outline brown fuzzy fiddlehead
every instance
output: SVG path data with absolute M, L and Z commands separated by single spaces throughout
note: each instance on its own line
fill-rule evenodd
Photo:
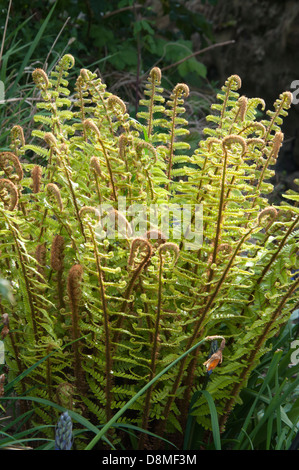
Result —
M 43 69 L 38 68 L 34 70 L 32 74 L 33 79 L 38 88 L 44 91 L 45 91 L 49 88 L 50 84 L 48 77 L 46 73 Z
M 107 103 L 109 108 L 115 112 L 116 116 L 121 116 L 126 113 L 126 106 L 122 99 L 115 95 L 110 95 L 107 101 Z
M 90 165 L 91 167 L 99 177 L 102 177 L 102 173 L 100 163 L 98 158 L 94 156 L 90 158 Z
M 58 301 L 59 303 L 57 308 L 61 309 L 65 307 L 64 296 L 63 276 L 64 264 L 64 253 L 65 241 L 64 237 L 60 235 L 56 235 L 53 240 L 51 248 L 51 255 L 50 260 L 52 269 L 57 272 L 57 283 Z
M 51 248 L 51 266 L 53 270 L 58 271 L 62 271 L 64 267 L 63 260 L 64 262 L 64 246 L 65 242 L 64 237 L 60 235 L 56 235 L 53 240 Z
M 41 188 L 42 174 L 42 169 L 39 165 L 35 165 L 33 169 L 31 174 L 33 186 L 33 193 L 39 193 Z
M 10 152 L 3 152 L 1 153 L 0 154 L 0 166 L 1 170 L 3 170 L 7 178 L 11 180 L 15 184 L 20 182 L 22 180 L 23 176 L 23 170 L 20 162 L 17 156 Z
M 47 252 L 46 245 L 47 244 L 43 243 L 39 245 L 38 245 L 35 252 L 35 256 L 38 264 L 37 269 L 38 272 L 40 276 L 38 278 L 40 282 L 44 281 L 45 274 L 46 260 L 46 256 Z
M 80 338 L 79 317 L 79 310 L 82 291 L 81 285 L 83 277 L 83 269 L 81 265 L 77 264 L 72 267 L 69 272 L 67 280 L 67 288 L 71 310 L 72 322 L 72 331 L 74 358 L 74 374 L 76 381 L 76 385 L 79 392 L 85 394 L 86 386 L 81 362 L 80 345 L 78 339 Z
M 60 211 L 64 210 L 63 209 L 63 206 L 62 199 L 59 187 L 55 184 L 53 183 L 49 183 L 46 188 L 48 193 L 53 197 Z
M 143 238 L 135 238 L 132 242 L 128 264 L 132 269 L 139 270 L 141 271 L 144 267 L 144 266 L 149 260 L 152 254 L 152 249 L 151 245 L 148 240 L 146 240 Z M 135 259 L 138 251 L 141 251 L 143 254 L 142 260 L 138 262 L 137 266 L 136 264 L 135 266 Z
M 19 125 L 16 125 L 12 127 L 11 132 L 11 138 L 12 144 L 15 148 L 17 153 L 17 149 L 20 147 L 22 147 L 25 145 L 25 141 L 23 128 Z
M 4 201 L 4 206 L 6 210 L 12 211 L 15 209 L 18 203 L 18 191 L 16 187 L 10 180 L 6 179 L 2 178 L 4 179 L 0 179 L 0 200 Z

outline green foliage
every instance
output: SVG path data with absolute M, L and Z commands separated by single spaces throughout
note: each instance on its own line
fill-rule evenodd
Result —
M 135 4 L 131 0 L 95 1 L 88 2 L 77 0 L 70 3 L 63 0 L 38 2 L 34 0 L 25 3 L 18 0 L 13 0 L 3 9 L 0 21 L 0 25 L 3 30 L 0 52 L 0 79 L 3 83 L 5 91 L 5 102 L 0 103 L 1 135 L 0 146 L 4 148 L 7 143 L 9 132 L 17 115 L 18 123 L 24 130 L 26 141 L 29 141 L 36 101 L 35 91 L 30 77 L 34 67 L 40 67 L 50 73 L 59 57 L 68 52 L 75 56 L 78 68 L 72 69 L 70 79 L 74 80 L 82 64 L 93 69 L 100 64 L 102 77 L 109 86 L 113 86 L 116 94 L 120 88 L 125 100 L 131 103 L 129 112 L 135 116 L 137 111 L 137 103 L 148 71 L 155 63 L 162 67 L 171 67 L 163 76 L 166 86 L 172 88 L 171 84 L 184 79 L 197 88 L 205 84 L 206 68 L 199 60 L 192 55 L 195 51 L 191 39 L 195 26 L 203 48 L 212 41 L 210 23 L 198 13 L 194 13 L 186 6 L 170 1 L 153 7 L 141 3 Z M 171 27 L 162 23 L 159 27 L 156 19 L 162 15 L 171 21 Z M 184 61 L 177 67 L 173 66 L 178 59 Z M 156 8 L 163 9 L 157 13 Z M 202 107 L 200 116 L 204 113 Z M 194 141 L 196 146 L 197 135 Z
M 299 417 L 298 402 L 298 394 L 299 378 L 298 373 L 299 365 L 294 358 L 296 354 L 297 343 L 292 347 L 292 339 L 298 338 L 298 310 L 293 313 L 290 319 L 277 338 L 273 339 L 272 350 L 265 355 L 258 366 L 251 375 L 246 388 L 241 392 L 242 403 L 236 406 L 227 424 L 227 429 L 223 436 L 223 440 L 227 442 L 227 446 L 237 449 L 274 450 L 288 450 L 298 430 Z
M 41 24 L 32 20 L 34 15 L 24 19 L 19 10 L 14 17 L 15 27 L 11 27 L 10 21 L 12 12 L 8 7 L 7 15 L 1 14 L 3 34 L 1 42 L 0 67 L 0 79 L 3 84 L 4 90 L 4 97 L 1 96 L 1 100 L 5 99 L 5 102 L 0 102 L 1 136 L 1 147 L 5 147 L 10 130 L 14 123 L 15 116 L 18 116 L 18 122 L 25 128 L 30 127 L 31 116 L 28 110 L 28 104 L 34 102 L 32 80 L 28 81 L 28 74 L 25 72 L 32 67 L 31 65 L 37 50 L 40 52 L 45 36 L 47 28 L 55 10 L 54 4 L 45 14 L 44 20 Z M 23 33 L 29 29 L 29 35 Z M 50 67 L 54 66 L 53 62 Z
M 188 133 L 188 123 L 184 117 L 184 103 L 189 91 L 185 84 L 176 84 L 168 101 L 162 97 L 161 72 L 157 67 L 151 71 L 138 122 L 130 118 L 123 100 L 109 92 L 96 74 L 82 68 L 71 94 L 68 81 L 74 58 L 66 54 L 49 76 L 41 68 L 33 71 L 33 78 L 40 95 L 32 142 L 25 143 L 22 129 L 16 122 L 11 133 L 11 152 L 1 152 L 0 208 L 1 251 L 0 255 L 1 277 L 11 281 L 15 305 L 1 299 L 1 312 L 9 314 L 9 333 L 5 338 L 10 376 L 19 375 L 41 360 L 16 386 L 17 392 L 54 402 L 82 415 L 96 425 L 107 423 L 126 405 L 119 422 L 138 426 L 161 436 L 181 433 L 185 426 L 192 393 L 202 390 L 206 377 L 205 362 L 210 351 L 203 345 L 185 356 L 156 381 L 152 380 L 205 336 L 222 335 L 226 340 L 222 364 L 211 374 L 206 394 L 199 394 L 192 413 L 203 428 L 210 429 L 211 396 L 216 407 L 222 431 L 252 371 L 269 347 L 269 342 L 287 320 L 295 305 L 299 280 L 291 274 L 298 268 L 298 206 L 287 204 L 269 208 L 266 196 L 272 189 L 267 182 L 283 139 L 279 126 L 291 103 L 290 92 L 283 93 L 262 122 L 255 120 L 262 100 L 239 97 L 240 77 L 232 76 L 226 82 L 208 119 L 213 124 L 205 130 L 207 136 L 189 156 L 189 146 L 184 140 Z M 161 229 L 162 211 L 155 227 L 146 225 L 143 233 L 136 235 L 134 212 L 128 210 L 138 203 L 148 216 L 151 208 L 169 204 L 192 207 L 201 204 L 203 208 L 203 242 L 201 246 L 191 245 L 189 234 L 199 231 L 194 210 L 189 229 L 178 238 L 174 223 L 166 235 Z M 35 410 L 45 425 L 54 425 L 51 408 Z M 26 155 L 33 152 L 39 156 L 39 165 L 26 162 Z M 119 231 L 111 236 L 109 221 L 117 219 Z M 109 438 L 116 443 L 119 435 L 115 429 Z M 120 198 L 126 198 L 127 208 L 119 208 Z M 131 401 L 151 381 L 146 393 Z M 141 437 L 138 445 L 143 448 L 145 439 Z
M 1 74 L 5 74 L 8 56 L 14 54 L 14 66 L 23 60 L 28 63 L 27 55 L 31 55 L 33 60 L 39 61 L 41 57 L 48 57 L 49 50 L 64 51 L 72 53 L 79 61 L 83 61 L 87 66 L 104 60 L 103 68 L 108 72 L 138 73 L 138 67 L 143 73 L 159 60 L 161 65 L 168 65 L 195 52 L 192 43 L 192 36 L 195 30 L 200 37 L 203 47 L 213 42 L 212 28 L 209 20 L 183 2 L 171 1 L 153 5 L 142 2 L 135 3 L 131 0 L 89 1 L 75 0 L 71 3 L 64 0 L 38 2 L 37 0 L 26 2 L 13 0 L 8 25 L 8 32 L 5 42 L 6 55 Z M 174 80 L 188 69 L 189 76 L 197 74 L 201 76 L 205 76 L 205 67 L 195 59 L 189 59 L 185 65 L 176 70 L 172 70 Z M 39 42 L 39 55 L 35 54 L 35 44 Z M 51 16 L 51 29 L 46 24 Z M 167 21 L 158 22 L 162 16 Z M 20 77 L 24 74 L 20 67 Z M 5 22 L 5 15 L 3 15 L 3 27 Z M 42 37 L 43 41 L 38 41 Z M 24 59 L 24 49 L 26 54 Z
M 275 338 L 271 340 L 271 347 L 251 374 L 246 387 L 240 393 L 240 403 L 236 405 L 228 420 L 225 431 L 221 435 L 221 449 L 226 450 L 289 450 L 298 431 L 299 421 L 298 396 L 299 378 L 298 372 L 299 365 L 296 359 L 298 355 L 297 343 L 298 331 L 298 309 L 291 316 L 286 325 Z M 215 440 L 198 424 L 192 410 L 197 398 L 203 391 L 197 391 L 192 398 L 184 439 L 183 450 L 215 449 L 217 444 L 216 435 L 219 449 L 219 432 L 217 418 L 212 425 Z

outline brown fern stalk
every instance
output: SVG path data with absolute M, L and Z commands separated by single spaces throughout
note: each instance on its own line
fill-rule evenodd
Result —
M 82 87 L 84 80 L 83 75 L 81 70 L 80 76 L 77 78 L 76 85 L 76 89 L 78 93 L 79 103 L 81 114 L 80 118 L 82 122 L 85 120 L 84 98 L 84 93 Z M 85 129 L 83 125 L 83 138 L 87 143 L 87 137 Z
M 260 191 L 261 186 L 264 180 L 265 174 L 270 164 L 272 159 L 276 160 L 278 153 L 283 141 L 284 136 L 282 132 L 277 132 L 274 137 L 272 151 L 270 152 L 268 157 L 266 161 L 263 165 L 263 166 L 258 182 L 257 181 L 256 191 Z M 258 196 L 255 196 L 252 200 L 251 208 L 252 208 L 257 204 Z M 250 217 L 250 213 L 249 211 L 249 215 Z
M 92 156 L 90 160 L 90 167 L 93 173 L 96 185 L 96 189 L 100 205 L 102 204 L 102 200 L 99 182 L 99 178 L 102 178 L 102 173 L 99 160 L 97 157 L 93 156 Z
M 32 175 L 33 189 L 33 193 L 39 193 L 41 188 L 42 169 L 39 165 L 35 165 L 33 169 L 32 170 L 31 177 Z
M 45 208 L 42 219 L 40 225 L 40 231 L 39 235 L 37 239 L 38 243 L 40 242 L 44 234 L 46 227 L 45 229 L 45 224 L 44 222 L 46 219 L 48 212 L 48 208 Z
M 128 135 L 122 134 L 121 134 L 118 141 L 119 153 L 119 157 L 123 162 L 124 160 L 126 172 L 128 176 L 128 204 L 129 208 L 132 202 L 132 193 L 131 176 L 129 168 L 128 158 L 128 154 L 127 149 L 128 145 L 133 143 L 133 139 L 128 137 Z
M 71 179 L 69 173 L 68 168 L 67 170 L 66 166 L 62 160 L 61 160 L 63 166 L 70 190 L 73 202 L 75 209 L 76 216 L 79 223 L 80 230 L 83 237 L 86 242 L 86 238 L 82 221 L 79 214 L 79 209 L 76 195 L 74 191 Z
M 260 284 L 262 280 L 267 273 L 270 269 L 273 263 L 274 263 L 278 256 L 281 251 L 285 245 L 288 238 L 293 231 L 296 226 L 299 222 L 299 214 L 294 220 L 287 231 L 282 239 L 279 243 L 278 248 L 272 255 L 270 260 L 264 268 L 259 279 L 257 281 L 258 284 Z
M 283 142 L 284 138 L 284 134 L 281 132 L 277 132 L 274 137 L 273 142 L 273 146 L 272 150 L 269 154 L 268 158 L 263 166 L 257 186 L 257 190 L 260 190 L 261 185 L 264 180 L 265 174 L 270 164 L 271 160 L 272 160 L 276 161 L 278 154 L 280 148 Z M 253 203 L 254 205 L 255 200 L 254 198 Z
M 242 156 L 246 151 L 246 144 L 245 140 L 241 137 L 236 135 L 229 135 L 223 139 L 222 143 L 222 147 L 224 152 L 224 160 L 221 181 L 221 185 L 218 211 L 216 227 L 215 235 L 213 243 L 213 251 L 210 260 L 208 268 L 208 274 L 207 281 L 199 293 L 196 297 L 196 300 L 202 292 L 209 292 L 213 278 L 214 274 L 214 270 L 211 266 L 216 264 L 216 260 L 217 254 L 219 250 L 219 244 L 221 237 L 222 223 L 225 206 L 227 201 L 225 197 L 226 181 L 226 174 L 228 162 L 227 147 L 228 146 L 234 143 L 239 144 L 242 148 Z M 199 258 L 200 249 L 197 254 Z M 249 234 L 252 233 L 250 229 Z M 242 248 L 240 245 L 238 249 Z M 193 304 L 195 306 L 195 300 Z M 210 140 L 210 145 L 212 143 Z M 244 240 L 247 238 L 245 236 Z M 235 252 L 235 257 L 237 254 Z M 196 269 L 194 271 L 196 274 Z
M 35 253 L 35 257 L 37 261 L 37 270 L 39 274 L 38 278 L 39 282 L 43 282 L 44 280 L 45 273 L 46 259 L 46 244 L 45 243 L 37 245 Z
M 223 139 L 222 145 L 224 152 L 224 157 L 222 173 L 220 194 L 218 214 L 216 230 L 212 259 L 212 264 L 216 262 L 216 257 L 218 250 L 218 244 L 220 239 L 223 214 L 225 203 L 226 174 L 227 169 L 228 159 L 227 146 L 234 143 L 241 145 L 243 155 L 246 151 L 246 145 L 245 140 L 241 137 L 233 135 L 229 135 Z M 211 269 L 211 277 L 213 272 Z M 208 279 L 208 284 L 210 281 Z
M 232 75 L 227 81 L 227 87 L 221 111 L 221 117 L 219 127 L 220 130 L 222 128 L 223 120 L 226 110 L 227 104 L 231 90 L 233 89 L 233 84 L 235 84 L 235 88 L 240 89 L 242 84 L 241 79 L 238 75 Z
M 208 151 L 205 152 L 204 161 L 201 169 L 201 173 L 204 174 L 206 169 L 206 165 L 208 164 L 209 159 L 209 155 L 211 144 L 217 142 L 217 143 L 221 143 L 221 141 L 217 139 L 209 139 Z M 203 195 L 201 195 L 202 191 L 202 187 L 203 179 L 201 178 L 197 188 L 197 193 L 195 201 L 196 201 L 196 204 L 200 204 L 203 198 Z M 187 237 L 189 229 L 189 227 L 188 226 L 185 233 L 183 238 L 180 243 L 180 251 L 183 247 L 183 240 Z M 192 214 L 190 225 L 190 226 L 194 223 L 195 215 L 196 214 Z M 216 168 L 214 175 L 215 173 L 216 175 L 217 169 Z M 199 255 L 200 249 L 198 253 L 198 257 L 199 259 Z M 195 269 L 198 268 L 196 264 Z M 210 185 L 211 183 L 211 179 L 209 183 Z

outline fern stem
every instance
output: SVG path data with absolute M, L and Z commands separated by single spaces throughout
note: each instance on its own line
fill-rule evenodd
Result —
M 174 137 L 175 125 L 176 111 L 178 99 L 178 95 L 176 93 L 174 102 L 172 118 L 171 123 L 170 139 L 169 150 L 169 158 L 167 174 L 168 181 L 167 185 L 167 189 L 169 192 L 170 186 L 170 181 L 171 175 L 172 165 L 174 150 L 174 143 L 175 135 Z
M 151 90 L 149 108 L 148 128 L 147 130 L 148 138 L 150 139 L 152 133 L 153 127 L 153 122 L 154 106 L 155 94 L 156 86 L 155 84 L 157 80 L 157 74 L 153 73 L 153 69 L 151 75 L 150 73 L 151 81 Z
M 258 284 L 260 284 L 262 280 L 269 270 L 270 268 L 277 258 L 279 254 L 283 248 L 289 236 L 292 232 L 295 227 L 299 222 L 299 214 L 287 231 L 285 235 L 279 244 L 278 248 L 273 254 L 269 262 L 264 268 L 260 277 L 257 281 Z
M 224 99 L 222 106 L 221 112 L 221 116 L 219 125 L 219 129 L 223 128 L 222 127 L 224 115 L 226 110 L 227 104 L 231 91 L 231 80 L 229 83 L 229 86 L 227 87 Z
M 225 185 L 226 175 L 228 156 L 227 151 L 225 146 L 224 149 L 224 159 L 222 171 L 221 185 L 219 203 L 218 214 L 216 226 L 216 231 L 214 241 L 214 245 L 212 259 L 211 264 L 215 264 L 216 260 L 217 253 L 219 241 L 221 234 L 221 227 L 223 215 Z M 212 277 L 213 273 L 213 269 L 210 269 L 210 277 Z
M 81 79 L 81 76 L 80 76 L 77 81 L 77 89 L 79 96 L 79 105 L 81 113 L 81 115 L 80 117 L 82 122 L 84 122 L 85 118 L 84 101 L 82 88 L 81 83 L 82 83 L 80 79 Z M 87 141 L 87 136 L 86 131 L 84 125 L 83 128 L 83 138 L 86 143 Z
M 93 172 L 96 185 L 96 190 L 100 206 L 101 206 L 102 202 L 102 200 L 100 188 L 98 176 L 96 172 L 94 170 Z
M 146 248 L 147 252 L 144 257 L 142 261 L 138 264 L 137 268 L 134 270 L 126 290 L 124 296 L 124 301 L 122 305 L 121 311 L 123 315 L 118 319 L 117 326 L 117 330 L 113 339 L 113 343 L 117 345 L 119 341 L 120 333 L 128 306 L 129 306 L 129 299 L 133 288 L 136 281 L 146 265 L 149 261 L 152 254 L 152 250 L 151 245 L 149 241 L 145 239 L 140 239 L 138 238 L 133 240 L 130 257 L 134 256 L 132 253 L 134 249 L 133 244 L 139 242 L 143 244 Z
M 103 312 L 104 322 L 105 346 L 105 359 L 106 357 L 105 366 L 106 381 L 105 392 L 106 402 L 105 406 L 106 414 L 106 418 L 108 421 L 111 417 L 111 404 L 112 400 L 111 396 L 112 384 L 112 356 L 111 349 L 110 328 L 109 315 L 106 298 L 103 275 L 100 261 L 100 257 L 93 230 L 90 224 L 88 223 L 89 230 L 91 235 L 96 262 L 100 291 Z
M 100 91 L 96 85 L 94 85 L 93 81 L 90 81 L 91 89 L 92 89 L 97 93 L 97 97 L 95 101 L 100 101 L 105 111 L 107 120 L 108 122 L 109 129 L 111 133 L 111 135 L 114 135 L 114 132 L 112 122 L 109 114 L 107 105 L 102 95 L 103 95 Z
M 53 210 L 55 216 L 61 225 L 61 227 L 64 227 L 68 234 L 75 252 L 78 253 L 79 253 L 78 247 L 74 237 L 71 229 L 69 225 L 66 216 L 65 219 L 55 210 Z M 63 213 L 62 216 L 64 215 Z
M 283 96 L 285 97 L 281 100 L 279 107 L 277 108 L 275 113 L 274 116 L 272 116 L 270 123 L 266 131 L 265 137 L 264 138 L 265 142 L 267 142 L 271 132 L 273 126 L 277 118 L 278 117 L 279 117 L 281 113 L 284 108 L 285 103 L 288 101 L 288 97 L 287 96 Z
M 102 149 L 106 163 L 110 179 L 111 186 L 112 188 L 112 192 L 114 201 L 117 201 L 117 194 L 114 182 L 113 173 L 109 157 L 108 156 L 105 146 L 101 138 L 100 133 L 98 128 L 94 123 L 94 122 L 88 119 L 83 122 L 84 127 L 88 127 L 94 131 L 96 135 L 98 143 L 99 143 Z
M 82 222 L 79 212 L 79 209 L 76 196 L 73 187 L 72 182 L 70 178 L 69 172 L 62 158 L 60 158 L 60 162 L 62 163 L 63 167 L 68 183 L 69 188 L 71 193 L 72 198 L 75 209 L 76 216 L 79 223 L 80 230 L 83 237 L 86 242 L 86 237 L 84 232 L 84 228 Z
M 161 314 L 162 300 L 162 287 L 163 259 L 162 254 L 163 253 L 159 252 L 159 265 L 158 288 L 158 295 L 157 310 L 154 329 L 153 342 L 151 360 L 151 369 L 149 377 L 150 382 L 152 380 L 155 374 L 156 370 L 156 363 L 158 355 L 158 346 L 159 330 Z M 148 388 L 146 396 L 143 416 L 142 427 L 143 429 L 147 429 L 148 425 L 150 405 L 153 387 L 153 386 Z M 138 448 L 142 449 L 144 445 L 145 435 L 146 434 L 142 433 L 140 439 Z

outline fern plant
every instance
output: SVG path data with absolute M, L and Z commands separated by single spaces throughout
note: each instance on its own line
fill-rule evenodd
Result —
M 208 119 L 212 124 L 204 130 L 206 135 L 192 156 L 184 137 L 188 132 L 188 124 L 184 117 L 184 101 L 190 93 L 186 84 L 177 84 L 168 101 L 164 101 L 160 70 L 156 66 L 150 73 L 138 120 L 131 119 L 122 100 L 108 92 L 100 79 L 88 70 L 82 69 L 71 94 L 68 81 L 69 70 L 74 66 L 73 56 L 65 55 L 48 77 L 42 69 L 34 70 L 33 77 L 41 97 L 32 134 L 34 143 L 25 143 L 21 126 L 16 123 L 11 132 L 11 152 L 0 153 L 1 178 L 0 183 L 1 277 L 11 280 L 15 302 L 12 306 L 3 298 L 0 305 L 2 314 L 9 314 L 9 334 L 5 337 L 6 357 L 11 377 L 21 373 L 50 353 L 54 352 L 18 384 L 17 392 L 49 399 L 81 413 L 97 425 L 105 423 L 133 396 L 168 364 L 206 335 L 221 335 L 226 339 L 222 363 L 215 369 L 206 384 L 206 365 L 209 351 L 205 345 L 182 360 L 136 401 L 121 419 L 162 436 L 166 433 L 180 441 L 186 421 L 191 395 L 205 386 L 214 399 L 222 429 L 253 369 L 269 347 L 269 342 L 287 320 L 298 299 L 298 279 L 291 274 L 298 266 L 298 205 L 294 194 L 289 193 L 290 203 L 277 207 L 268 205 L 267 194 L 272 190 L 268 180 L 283 140 L 280 126 L 291 103 L 290 92 L 283 93 L 263 120 L 257 121 L 258 106 L 265 107 L 262 100 L 238 95 L 241 79 L 234 75 L 226 81 Z M 203 428 L 210 429 L 209 406 L 200 394 L 192 411 Z M 53 424 L 57 420 L 50 409 L 37 408 L 36 412 L 44 423 Z M 183 233 L 178 234 L 177 221 L 190 210 L 190 217 Z M 191 234 L 202 235 L 202 242 L 193 244 Z M 32 153 L 40 164 L 29 163 Z M 139 449 L 147 443 L 141 435 Z M 201 207 L 202 219 L 198 226 L 198 212 Z M 173 219 L 168 223 L 169 210 L 173 211 Z M 116 431 L 111 438 L 118 440 Z

